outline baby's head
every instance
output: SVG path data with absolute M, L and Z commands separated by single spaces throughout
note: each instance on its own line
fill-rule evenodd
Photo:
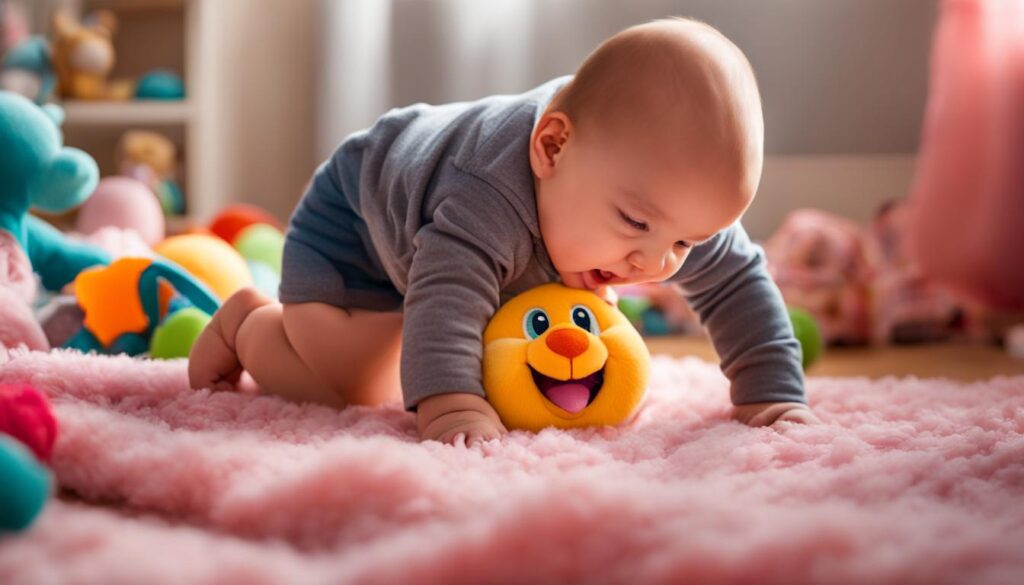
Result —
M 574 78 L 554 98 L 532 132 L 529 158 L 534 173 L 540 226 L 546 248 L 565 285 L 592 289 L 600 285 L 663 281 L 677 272 L 692 247 L 734 223 L 752 202 L 762 170 L 763 124 L 759 94 L 751 67 L 739 49 L 712 27 L 692 20 L 668 19 L 628 28 L 606 41 L 581 65 Z

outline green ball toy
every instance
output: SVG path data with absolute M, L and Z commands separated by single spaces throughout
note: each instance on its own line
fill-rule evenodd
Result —
M 189 307 L 178 311 L 167 317 L 161 325 L 155 328 L 150 345 L 150 356 L 159 359 L 187 358 L 190 350 L 196 339 L 211 319 L 211 316 L 200 310 L 193 307 Z
M 650 309 L 652 305 L 651 301 L 645 297 L 623 296 L 618 299 L 618 308 L 634 326 L 640 326 L 643 322 L 643 314 Z
M 280 275 L 284 243 L 284 236 L 280 230 L 268 224 L 253 224 L 242 230 L 236 237 L 233 243 L 236 250 L 247 260 L 261 262 L 271 267 L 276 273 Z
M 819 326 L 813 317 L 806 311 L 796 308 L 789 308 L 788 311 L 795 335 L 802 348 L 802 365 L 805 370 L 819 358 L 823 351 L 824 345 Z

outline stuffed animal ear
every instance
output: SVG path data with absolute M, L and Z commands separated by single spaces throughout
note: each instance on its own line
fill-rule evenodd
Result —
M 63 123 L 65 119 L 65 112 L 61 107 L 54 104 L 46 104 L 40 107 L 50 120 L 59 128 Z
M 99 172 L 95 161 L 86 153 L 77 149 L 65 147 L 50 163 L 49 168 L 38 176 L 34 191 L 35 195 L 31 206 L 46 212 L 57 213 L 70 209 L 82 203 L 92 194 L 98 182 Z
M 58 10 L 53 13 L 51 20 L 51 26 L 56 37 L 62 37 L 70 35 L 78 28 L 77 20 L 66 10 Z
M 98 33 L 103 34 L 110 38 L 116 33 L 118 26 L 118 20 L 116 16 L 112 11 L 106 10 L 98 10 L 91 14 L 88 20 L 93 29 Z

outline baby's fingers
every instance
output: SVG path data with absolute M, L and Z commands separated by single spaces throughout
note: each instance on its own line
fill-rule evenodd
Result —
M 453 446 L 457 446 L 461 445 L 465 446 L 467 436 L 465 432 L 460 432 L 453 434 L 447 434 L 438 439 L 443 443 L 449 444 Z
M 507 434 L 507 430 L 502 427 L 478 432 L 471 432 L 467 440 L 467 445 L 472 446 L 476 444 L 493 440 L 500 439 L 502 435 Z

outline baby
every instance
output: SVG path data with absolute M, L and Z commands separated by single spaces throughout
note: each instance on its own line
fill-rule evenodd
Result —
M 754 197 L 762 169 L 763 124 L 759 94 L 751 68 L 740 50 L 712 27 L 691 20 L 667 19 L 629 28 L 603 43 L 571 77 L 556 79 L 526 93 L 439 106 L 419 104 L 388 112 L 367 130 L 349 136 L 317 171 L 292 217 L 285 244 L 279 303 L 246 288 L 228 299 L 193 346 L 188 367 L 193 388 L 231 389 L 246 370 L 264 393 L 336 406 L 381 404 L 401 399 L 416 416 L 420 438 L 452 443 L 490 440 L 507 432 L 485 397 L 481 379 L 482 331 L 500 303 L 533 286 L 558 280 L 570 287 L 590 289 L 614 304 L 613 285 L 664 281 L 675 283 L 706 325 L 730 383 L 735 418 L 756 427 L 778 421 L 819 422 L 806 405 L 800 354 L 782 299 L 766 271 L 761 249 L 753 244 L 738 221 Z

